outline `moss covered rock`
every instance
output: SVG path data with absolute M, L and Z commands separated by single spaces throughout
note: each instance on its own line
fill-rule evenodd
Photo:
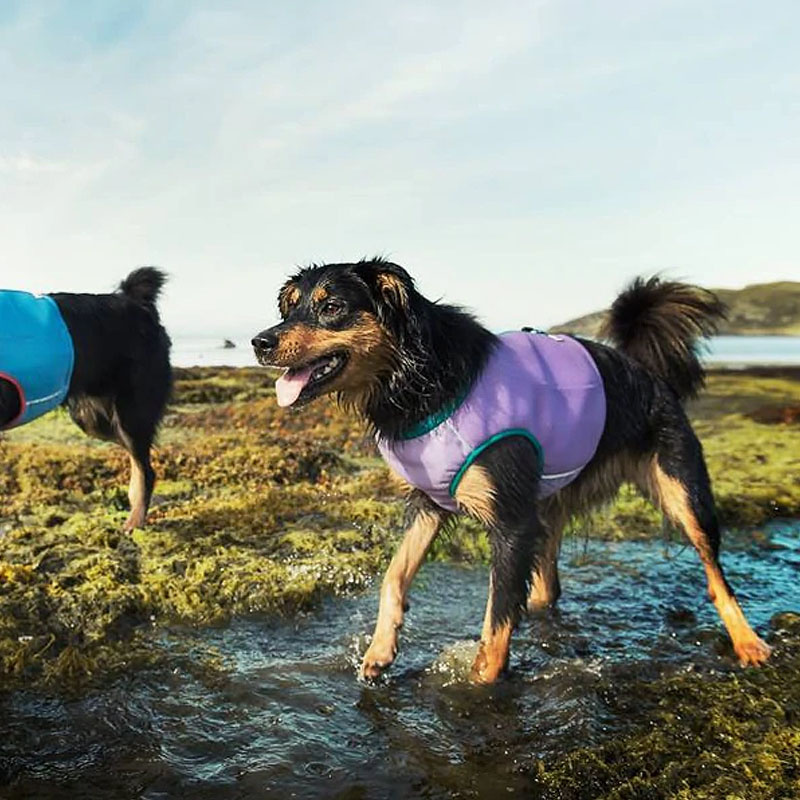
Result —
M 148 527 L 127 537 L 120 532 L 127 505 L 127 458 L 120 448 L 86 438 L 60 410 L 0 439 L 0 687 L 34 681 L 76 681 L 155 655 L 145 634 L 152 624 L 221 622 L 233 615 L 270 611 L 287 612 L 310 605 L 321 593 L 362 587 L 386 564 L 400 533 L 402 501 L 365 430 L 326 401 L 290 413 L 276 407 L 271 373 L 258 369 L 199 368 L 177 371 L 175 396 L 162 428 L 154 463 L 159 477 Z M 760 523 L 775 515 L 800 515 L 800 429 L 791 423 L 762 423 L 748 416 L 755 408 L 791 406 L 800 400 L 798 375 L 784 371 L 773 374 L 715 373 L 692 413 L 706 450 L 724 523 L 738 527 Z M 660 534 L 660 514 L 628 488 L 614 505 L 575 525 L 577 535 L 640 537 Z M 434 545 L 433 557 L 477 562 L 489 559 L 487 537 L 477 525 L 466 521 Z

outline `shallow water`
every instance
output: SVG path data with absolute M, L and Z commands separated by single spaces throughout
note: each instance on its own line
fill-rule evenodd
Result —
M 19 692 L 0 698 L 4 734 L 0 749 L 0 797 L 189 797 L 193 798 L 314 797 L 497 796 L 530 788 L 529 770 L 536 759 L 593 744 L 626 730 L 637 701 L 625 689 L 634 680 L 692 670 L 703 672 L 735 669 L 730 648 L 705 593 L 702 571 L 692 549 L 659 541 L 609 543 L 573 540 L 565 543 L 561 569 L 564 594 L 558 611 L 526 620 L 514 637 L 510 676 L 495 687 L 479 688 L 464 683 L 483 615 L 487 570 L 429 563 L 421 572 L 413 588 L 398 660 L 386 679 L 374 687 L 358 683 L 355 671 L 377 611 L 376 589 L 356 597 L 328 599 L 314 612 L 291 619 L 246 620 L 216 629 L 175 629 L 158 634 L 174 656 L 169 667 L 140 672 L 71 700 Z M 800 523 L 773 523 L 763 540 L 728 534 L 723 564 L 751 622 L 763 633 L 775 612 L 800 609 Z
M 708 352 L 704 353 L 704 360 L 710 365 L 800 365 L 800 336 L 717 336 L 710 339 Z M 222 337 L 210 338 L 177 336 L 174 340 L 171 358 L 173 365 L 182 367 L 201 366 L 257 366 L 250 342 L 251 334 L 234 337 L 235 347 L 227 350 L 222 347 Z

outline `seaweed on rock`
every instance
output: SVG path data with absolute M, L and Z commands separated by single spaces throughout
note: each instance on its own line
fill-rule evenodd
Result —
M 159 477 L 148 527 L 127 537 L 120 532 L 126 505 L 124 454 L 118 448 L 85 438 L 59 411 L 0 440 L 0 687 L 45 682 L 68 685 L 154 658 L 154 645 L 143 635 L 152 624 L 218 622 L 239 614 L 286 612 L 310 606 L 322 593 L 362 587 L 377 574 L 392 552 L 402 519 L 402 500 L 363 429 L 331 404 L 319 403 L 289 414 L 277 408 L 268 373 L 253 369 L 206 368 L 178 371 L 174 403 L 164 422 L 155 459 Z M 761 424 L 747 416 L 753 409 L 798 403 L 800 384 L 795 374 L 713 373 L 707 391 L 693 408 L 693 417 L 705 447 L 723 521 L 728 526 L 755 525 L 777 515 L 800 515 L 800 429 L 792 425 Z M 625 490 L 613 506 L 574 526 L 574 533 L 614 538 L 660 535 L 660 515 L 631 491 Z M 484 533 L 473 524 L 462 524 L 434 545 L 433 557 L 485 562 L 490 551 Z

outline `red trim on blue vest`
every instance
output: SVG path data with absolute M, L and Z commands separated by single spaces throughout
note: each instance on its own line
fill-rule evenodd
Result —
M 6 430 L 16 425 L 25 413 L 26 409 L 26 401 L 24 389 L 20 383 L 12 376 L 4 372 L 0 371 L 0 378 L 6 380 L 16 388 L 18 393 L 20 404 L 20 409 L 17 416 L 3 426 L 0 430 Z

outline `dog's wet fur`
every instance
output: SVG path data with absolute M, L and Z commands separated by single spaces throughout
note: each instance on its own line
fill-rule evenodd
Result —
M 74 349 L 74 367 L 65 403 L 72 418 L 88 435 L 118 443 L 129 452 L 131 466 L 129 495 L 131 510 L 124 527 L 128 530 L 144 525 L 155 482 L 155 474 L 150 461 L 151 447 L 171 391 L 170 340 L 160 321 L 156 303 L 166 278 L 163 272 L 153 267 L 142 267 L 133 271 L 121 283 L 116 293 L 104 294 L 55 293 L 50 295 L 57 305 L 71 337 Z M 0 430 L 19 415 L 20 399 L 16 388 L 6 380 L 0 380 Z
M 547 499 L 538 500 L 538 460 L 532 444 L 523 437 L 504 438 L 485 450 L 466 472 L 454 497 L 462 511 L 480 520 L 489 530 L 492 558 L 489 596 L 482 638 L 471 676 L 478 682 L 493 682 L 507 666 L 510 636 L 524 611 L 552 606 L 560 596 L 557 561 L 562 532 L 570 518 L 612 500 L 623 481 L 632 483 L 686 533 L 704 565 L 710 595 L 732 639 L 734 651 L 742 664 L 760 664 L 770 651 L 749 626 L 723 574 L 719 561 L 720 533 L 703 452 L 682 405 L 702 388 L 705 375 L 696 353 L 698 342 L 713 333 L 725 310 L 714 294 L 699 287 L 654 278 L 636 280 L 614 301 L 603 335 L 608 344 L 577 338 L 596 363 L 605 388 L 608 418 L 595 455 L 575 481 Z M 292 390 L 285 395 L 286 404 L 299 405 L 324 394 L 334 393 L 342 404 L 358 413 L 379 437 L 399 438 L 426 418 L 457 401 L 480 374 L 498 339 L 464 309 L 431 301 L 419 293 L 406 269 L 378 258 L 352 263 L 317 265 L 299 270 L 282 288 L 278 296 L 282 321 L 253 338 L 254 351 L 261 364 L 285 368 Z M 452 516 L 417 490 L 409 490 L 407 533 L 383 580 L 378 623 L 361 667 L 364 678 L 376 678 L 395 659 L 408 588 L 431 543 Z

